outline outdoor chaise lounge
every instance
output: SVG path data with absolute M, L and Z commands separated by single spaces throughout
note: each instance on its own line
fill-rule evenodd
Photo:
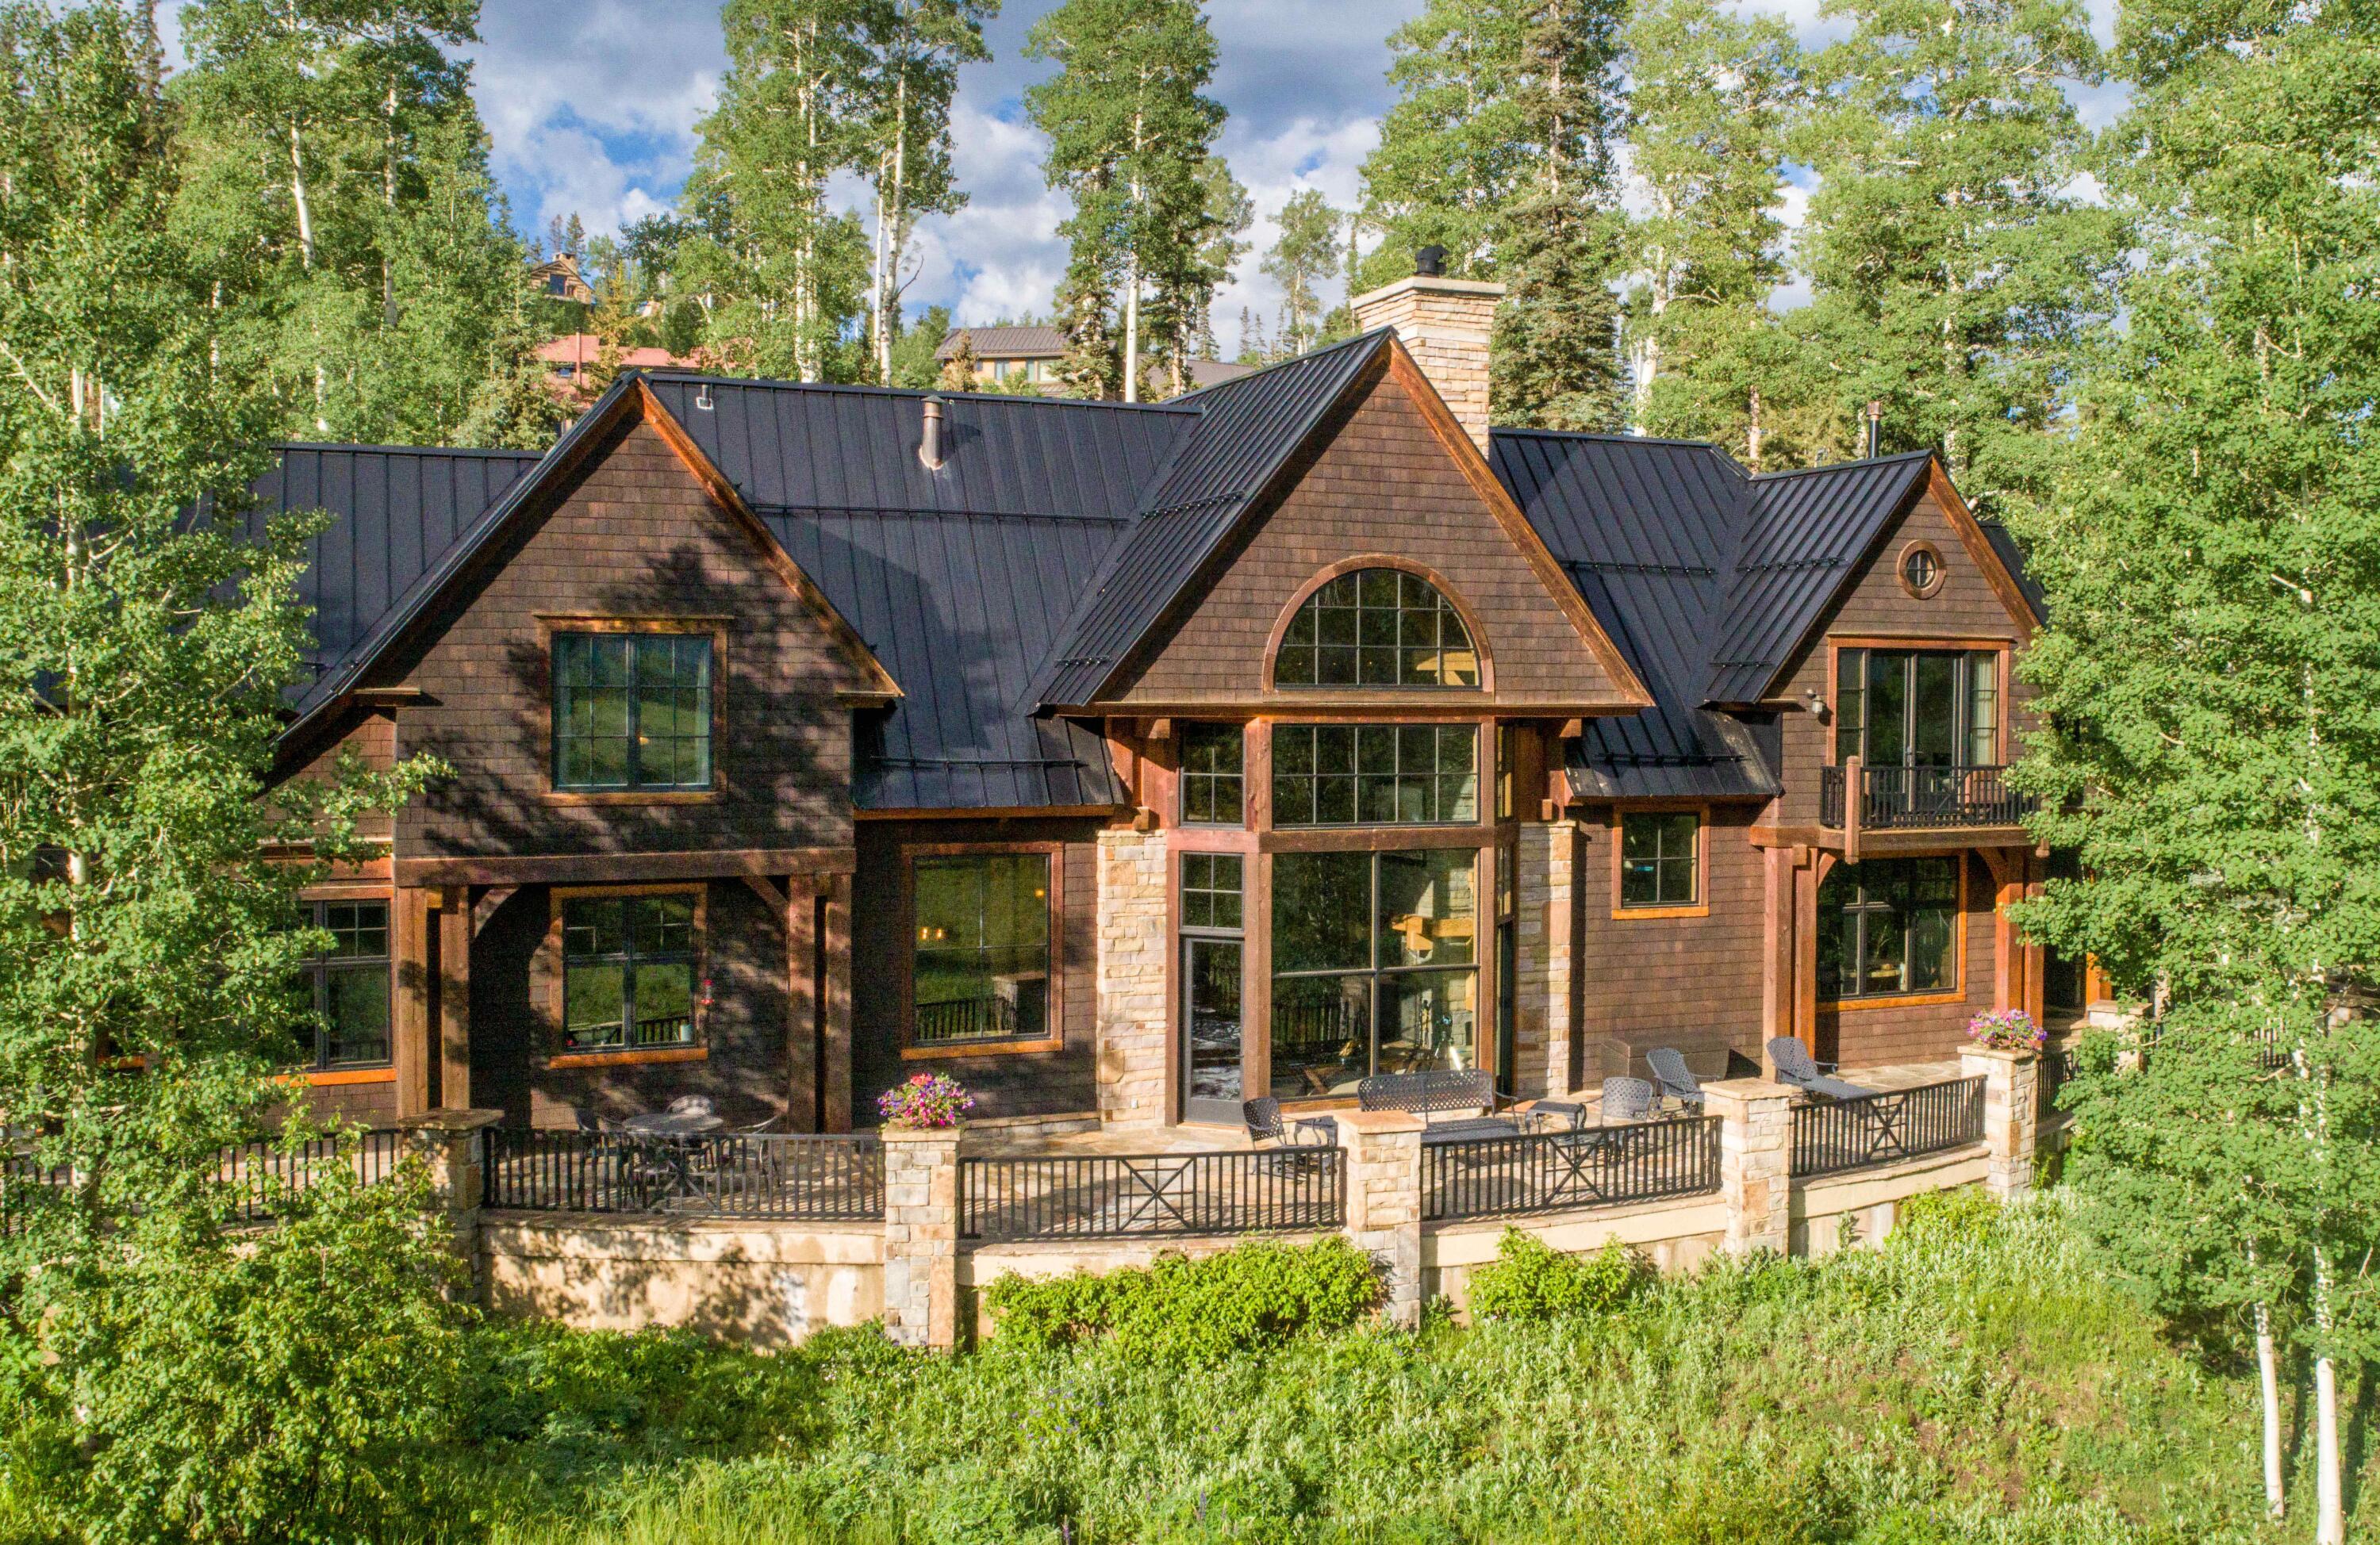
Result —
M 1879 1092 L 1826 1075 L 1840 1065 L 1814 1060 L 1799 1040 L 1780 1036 L 1767 1042 L 1767 1055 L 1776 1068 L 1778 1080 L 1828 1099 L 1858 1099 Z
M 1683 1108 L 1698 1113 L 1704 1108 L 1704 1097 L 1699 1082 L 1687 1065 L 1683 1054 L 1674 1048 L 1660 1047 L 1648 1050 L 1645 1055 L 1658 1099 L 1677 1101 Z

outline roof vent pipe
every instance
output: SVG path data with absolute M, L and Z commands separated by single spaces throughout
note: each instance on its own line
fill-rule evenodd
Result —
M 1864 436 L 1864 456 L 1870 460 L 1880 455 L 1880 428 L 1882 406 L 1880 400 L 1871 400 L 1866 408 Z
M 923 400 L 923 431 L 918 455 L 922 464 L 929 470 L 940 470 L 943 465 L 942 435 L 943 402 L 938 397 L 929 396 Z
M 1414 255 L 1415 275 L 1425 277 L 1441 277 L 1445 250 L 1444 247 L 1432 245 L 1416 248 Z

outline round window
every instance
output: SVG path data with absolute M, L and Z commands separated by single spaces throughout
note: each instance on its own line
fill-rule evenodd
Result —
M 1905 589 L 1913 596 L 1922 598 L 1929 597 L 1939 588 L 1945 576 L 1942 560 L 1937 550 L 1930 543 L 1917 542 L 1904 549 L 1899 561 L 1899 576 Z

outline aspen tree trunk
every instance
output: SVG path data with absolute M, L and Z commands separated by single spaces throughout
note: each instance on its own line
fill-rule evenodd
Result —
M 898 273 L 906 237 L 905 189 L 905 156 L 907 135 L 906 70 L 905 66 L 896 83 L 896 106 L 889 235 L 880 308 L 878 334 L 880 372 L 883 385 L 892 385 L 892 350 L 899 293 Z
M 2285 1516 L 2286 1503 L 2282 1472 L 2282 1434 L 2279 1404 L 2277 1359 L 2268 1305 L 2259 1302 L 2253 1310 L 2262 1412 L 2262 1454 L 2268 1516 L 2277 1520 Z M 2253 1247 L 2248 1251 L 2252 1265 L 2255 1260 Z
M 1755 474 L 1762 470 L 1763 431 L 1761 419 L 1762 401 L 1759 389 L 1755 385 L 1748 392 L 1747 460 L 1749 469 Z
M 1139 401 L 1139 367 L 1138 351 L 1141 278 L 1140 225 L 1142 188 L 1141 172 L 1145 128 L 1144 109 L 1136 108 L 1134 118 L 1132 141 L 1133 167 L 1130 190 L 1134 219 L 1127 270 L 1124 331 L 1123 400 L 1130 404 Z M 1143 72 L 1142 91 L 1145 97 L 1147 86 L 1147 70 Z
M 392 79 L 384 102 L 384 138 L 383 192 L 384 207 L 394 218 L 396 204 L 396 180 L 395 164 L 397 151 L 396 119 L 398 103 L 395 84 Z M 382 240 L 381 273 L 382 285 L 383 326 L 393 330 L 397 323 L 397 309 L 394 293 L 393 266 L 387 251 L 388 232 L 384 232 Z

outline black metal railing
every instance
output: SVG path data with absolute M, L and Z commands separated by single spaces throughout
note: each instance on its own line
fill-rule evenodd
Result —
M 488 1208 L 617 1213 L 667 1213 L 761 1221 L 875 1221 L 884 1214 L 882 1146 L 873 1136 L 740 1133 L 682 1137 L 492 1127 L 485 1131 L 482 1201 Z
M 1900 766 L 1862 767 L 1861 826 L 1868 829 L 1924 829 L 2019 825 L 2034 807 L 2034 797 L 2009 789 L 2002 766 Z M 1845 825 L 1847 767 L 1839 766 L 1821 768 L 1820 817 L 1822 826 L 1840 828 Z
M 24 1226 L 29 1196 L 42 1191 L 59 1189 L 72 1184 L 73 1172 L 70 1166 L 42 1166 L 27 1154 L 0 1155 L 0 1238 L 14 1234 Z
M 1017 1003 L 1000 996 L 986 996 L 917 1005 L 913 1040 L 919 1044 L 981 1039 L 1015 1038 L 1030 1032 Z
M 983 1241 L 1216 1235 L 1338 1227 L 1344 1214 L 1344 1161 L 1339 1149 L 1318 1147 L 1186 1154 L 962 1159 L 960 1165 L 960 1228 L 963 1236 Z
M 1719 1186 L 1720 1121 L 1716 1117 L 1693 1117 L 1424 1145 L 1422 1150 L 1423 1217 L 1429 1220 L 1521 1215 L 1638 1202 L 1713 1192 Z
M 1984 1078 L 1973 1077 L 1845 1099 L 1802 1104 L 1792 1109 L 1791 1175 L 1811 1177 L 1904 1160 L 1983 1141 Z
M 2046 1117 L 2057 1112 L 2058 1092 L 2079 1069 L 2078 1051 L 2069 1048 L 2046 1048 L 2040 1054 L 2037 1064 L 2037 1115 Z
M 390 1129 L 377 1129 L 311 1140 L 288 1149 L 274 1140 L 259 1140 L 223 1150 L 216 1177 L 232 1189 L 234 1217 L 243 1222 L 259 1223 L 271 1220 L 274 1194 L 283 1189 L 302 1189 L 317 1182 L 334 1166 L 346 1165 L 365 1184 L 378 1183 L 395 1173 L 402 1159 L 403 1132 Z

